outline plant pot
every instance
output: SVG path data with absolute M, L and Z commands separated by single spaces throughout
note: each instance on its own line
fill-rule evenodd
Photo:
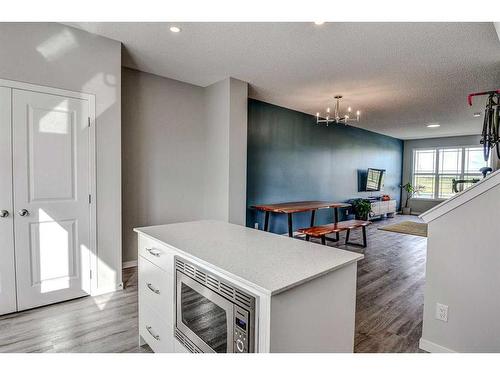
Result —
M 403 207 L 402 210 L 402 214 L 405 215 L 410 215 L 411 213 L 411 207 Z

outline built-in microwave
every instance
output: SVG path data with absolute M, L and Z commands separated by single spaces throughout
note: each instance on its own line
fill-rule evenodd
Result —
M 175 336 L 190 352 L 219 353 L 249 353 L 255 351 L 255 298 L 232 284 L 190 262 L 176 256 L 175 260 L 176 290 L 175 297 L 176 313 Z

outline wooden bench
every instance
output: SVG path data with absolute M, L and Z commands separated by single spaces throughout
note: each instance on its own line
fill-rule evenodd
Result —
M 306 241 L 310 241 L 310 237 L 320 238 L 323 245 L 327 244 L 326 243 L 326 235 L 329 234 L 336 233 L 337 234 L 343 231 L 347 231 L 345 244 L 353 245 L 357 246 L 366 247 L 367 245 L 366 234 L 366 226 L 372 223 L 370 221 L 356 220 L 349 220 L 347 221 L 343 221 L 336 223 L 299 229 L 298 232 L 302 233 L 306 235 Z M 357 228 L 362 228 L 363 242 L 360 244 L 349 242 L 349 238 L 351 229 L 355 229 Z

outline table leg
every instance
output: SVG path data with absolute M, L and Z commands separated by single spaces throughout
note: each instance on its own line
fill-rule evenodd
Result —
M 322 245 L 326 245 L 326 238 L 323 234 L 323 236 L 321 236 L 321 241 Z
M 345 244 L 347 245 L 349 242 L 350 233 L 350 229 L 347 229 L 346 236 Z
M 292 218 L 292 214 L 290 213 L 288 213 L 288 227 L 289 237 L 293 237 L 293 229 Z
M 339 211 L 338 207 L 335 207 L 334 210 L 335 223 L 338 223 L 339 221 Z M 339 241 L 339 232 L 336 232 L 336 238 L 335 236 L 336 241 Z
M 316 210 L 312 210 L 311 212 L 311 216 L 310 227 L 314 227 L 315 216 Z
M 362 228 L 361 226 L 362 232 L 362 243 L 354 243 L 349 241 L 350 237 L 350 229 L 347 229 L 346 236 L 346 240 L 345 244 L 348 245 L 356 246 L 364 248 L 366 248 L 367 245 L 366 228 L 364 225 Z
M 270 213 L 269 211 L 265 211 L 265 215 L 264 230 L 265 231 L 267 232 L 269 229 L 269 219 Z
M 363 226 L 362 229 L 363 243 L 363 247 L 366 247 L 367 245 L 366 230 L 366 226 Z

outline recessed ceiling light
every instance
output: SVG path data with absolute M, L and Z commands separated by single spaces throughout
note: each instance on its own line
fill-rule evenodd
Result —
M 480 117 L 481 116 L 481 112 L 475 112 L 473 115 L 473 117 Z
M 171 32 L 175 33 L 179 33 L 181 30 L 181 28 L 176 26 L 171 26 L 170 29 Z
M 322 21 L 314 21 L 314 24 L 317 25 L 322 25 L 326 22 Z
M 426 126 L 429 128 L 435 128 L 440 127 L 440 124 L 430 124 Z

